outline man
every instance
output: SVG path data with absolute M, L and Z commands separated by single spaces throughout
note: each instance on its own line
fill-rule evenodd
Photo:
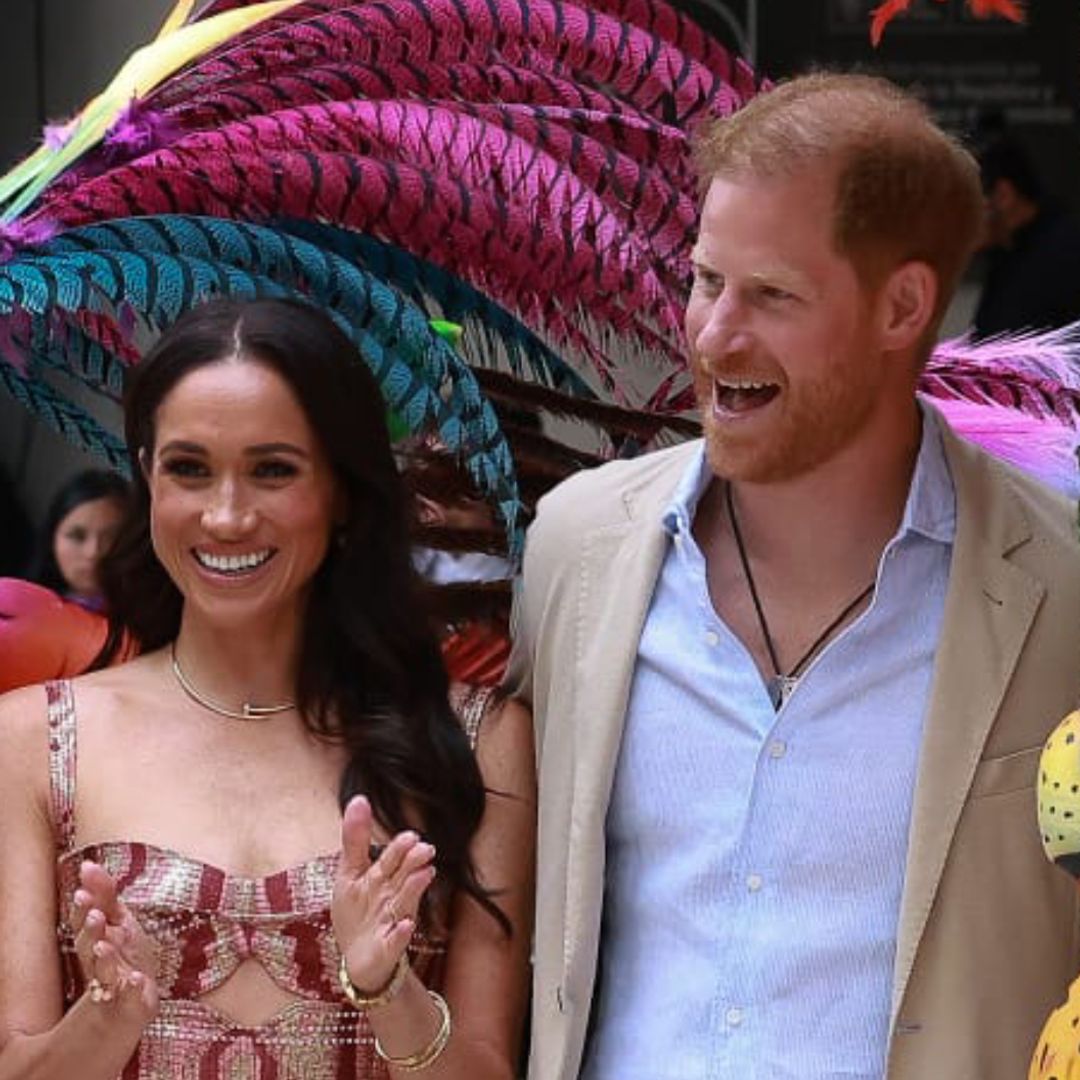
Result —
M 1038 330 L 1062 327 L 1080 318 L 1080 227 L 1047 198 L 1030 159 L 1022 147 L 1007 135 L 999 135 L 984 148 L 979 157 L 986 203 L 986 277 L 973 323 L 974 337 L 983 338 L 1010 331 Z
M 528 542 L 509 686 L 534 706 L 542 775 L 531 1080 L 826 1080 L 1014 1080 L 1024 1074 L 1041 1023 L 1077 968 L 1072 884 L 1042 858 L 1032 793 L 1040 744 L 1080 690 L 1080 566 L 1071 505 L 959 440 L 915 397 L 916 378 L 977 234 L 982 203 L 975 162 L 894 86 L 868 77 L 813 75 L 780 86 L 702 135 L 697 158 L 706 188 L 686 327 L 705 440 L 577 475 L 544 501 Z

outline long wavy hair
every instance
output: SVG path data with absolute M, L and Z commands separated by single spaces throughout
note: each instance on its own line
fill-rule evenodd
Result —
M 448 703 L 448 680 L 410 558 L 410 505 L 392 454 L 382 397 L 354 343 L 324 314 L 310 305 L 278 298 L 249 301 L 215 300 L 196 307 L 175 322 L 133 370 L 124 395 L 125 433 L 134 478 L 130 509 L 101 573 L 111 633 L 93 666 L 102 667 L 114 658 L 129 633 L 148 651 L 176 640 L 184 598 L 155 555 L 150 534 L 151 495 L 139 461 L 153 456 L 157 410 L 173 388 L 190 372 L 234 356 L 269 367 L 290 385 L 322 445 L 345 503 L 345 516 L 312 583 L 303 625 L 296 700 L 307 729 L 315 734 L 343 741 L 349 756 L 338 791 L 342 806 L 356 793 L 366 794 L 382 826 L 395 832 L 418 825 L 437 850 L 437 867 L 445 885 L 471 894 L 510 932 L 508 921 L 478 881 L 468 847 L 483 815 L 486 793 L 468 739 Z

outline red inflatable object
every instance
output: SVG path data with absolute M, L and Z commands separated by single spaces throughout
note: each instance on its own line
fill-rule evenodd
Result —
M 32 583 L 12 578 L 0 578 L 0 693 L 49 679 L 73 676 L 86 670 L 106 639 L 107 623 L 105 618 L 59 596 L 50 590 Z M 127 647 L 119 659 L 128 659 L 135 651 Z

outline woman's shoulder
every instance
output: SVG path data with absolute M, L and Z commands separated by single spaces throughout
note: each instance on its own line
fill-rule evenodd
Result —
M 473 701 L 475 727 L 470 736 L 486 786 L 525 794 L 532 789 L 535 771 L 534 738 L 531 712 L 525 704 L 495 688 L 469 688 L 469 699 Z
M 69 678 L 37 683 L 0 694 L 0 737 L 8 744 L 14 741 L 39 738 L 45 727 L 51 704 L 69 708 L 78 714 L 79 719 L 99 716 L 110 717 L 142 700 L 148 700 L 152 697 L 158 663 L 154 653 L 106 669 Z

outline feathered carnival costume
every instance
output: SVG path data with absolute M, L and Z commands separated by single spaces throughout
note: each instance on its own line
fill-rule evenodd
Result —
M 519 554 L 524 523 L 540 493 L 575 469 L 698 432 L 681 324 L 698 198 L 687 142 L 696 122 L 730 113 L 763 88 L 754 73 L 682 15 L 657 0 L 292 0 L 246 5 L 236 0 L 180 0 L 155 42 L 135 52 L 107 89 L 0 182 L 0 386 L 72 441 L 124 472 L 131 464 L 105 416 L 115 415 L 125 371 L 153 338 L 188 308 L 208 296 L 296 296 L 319 304 L 352 337 L 378 379 L 413 490 L 431 502 L 482 498 L 493 514 L 465 530 L 434 516 L 417 533 L 418 546 Z M 1074 491 L 1078 390 L 1069 332 L 972 347 L 960 340 L 937 349 L 921 386 L 963 434 L 1053 483 Z M 0 593 L 0 688 L 79 669 L 97 652 L 99 629 L 73 625 L 63 660 L 30 644 L 34 619 L 72 621 L 50 601 L 11 582 Z M 457 678 L 493 681 L 504 657 L 505 634 L 460 632 L 504 611 L 509 587 L 503 582 L 442 587 L 448 663 Z

